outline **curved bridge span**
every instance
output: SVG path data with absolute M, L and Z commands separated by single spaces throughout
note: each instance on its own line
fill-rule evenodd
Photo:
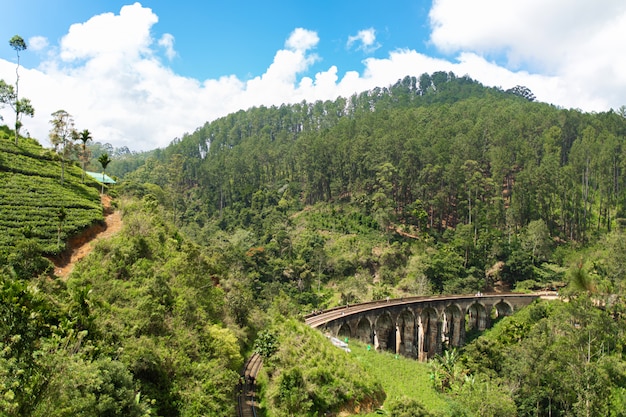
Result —
M 317 328 L 336 337 L 357 339 L 372 346 L 376 349 L 393 352 L 424 361 L 442 352 L 444 345 L 456 347 L 461 346 L 465 343 L 465 336 L 468 331 L 482 331 L 491 326 L 493 319 L 512 314 L 516 310 L 531 303 L 540 296 L 536 294 L 483 294 L 485 295 L 463 296 L 417 297 L 382 300 L 340 307 L 305 316 L 305 322 L 312 327 Z

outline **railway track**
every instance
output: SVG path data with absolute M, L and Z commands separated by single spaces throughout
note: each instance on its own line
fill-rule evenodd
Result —
M 257 405 L 255 393 L 256 391 L 256 378 L 259 371 L 262 366 L 262 357 L 255 352 L 247 361 L 244 365 L 240 383 L 238 401 L 238 417 L 257 417 L 257 412 L 256 411 Z

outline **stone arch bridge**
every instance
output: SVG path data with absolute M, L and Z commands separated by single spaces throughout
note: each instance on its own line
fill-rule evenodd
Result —
M 503 316 L 511 315 L 514 311 L 533 302 L 540 295 L 532 294 L 478 294 L 473 296 L 415 297 L 382 300 L 339 307 L 305 316 L 306 323 L 313 327 L 340 338 L 349 337 L 373 345 L 375 349 L 389 351 L 424 361 L 442 352 L 444 346 L 458 347 L 464 345 L 467 331 L 482 331 L 491 326 L 493 320 Z

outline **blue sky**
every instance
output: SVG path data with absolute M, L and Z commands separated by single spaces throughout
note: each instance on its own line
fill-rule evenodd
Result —
M 176 57 L 167 63 L 176 73 L 201 80 L 233 74 L 242 79 L 262 74 L 272 62 L 275 52 L 283 47 L 287 37 L 296 27 L 317 31 L 320 41 L 315 49 L 322 59 L 310 68 L 311 72 L 325 69 L 332 64 L 340 68 L 340 76 L 348 70 L 360 70 L 362 59 L 372 56 L 385 57 L 392 49 L 409 48 L 436 54 L 436 49 L 428 46 L 428 12 L 432 2 L 406 0 L 383 3 L 379 1 L 361 0 L 302 2 L 286 1 L 196 1 L 147 0 L 140 3 L 158 15 L 158 23 L 152 27 L 152 35 L 157 39 L 167 32 L 175 37 Z M 96 15 L 109 12 L 118 13 L 123 5 L 133 5 L 132 1 L 24 0 L 10 3 L 3 7 L 9 18 L 0 29 L 0 39 L 8 39 L 16 33 L 26 39 L 35 36 L 46 36 L 51 44 L 57 42 L 66 34 L 71 24 L 83 22 Z M 369 50 L 356 41 L 348 47 L 348 39 L 367 29 L 375 29 L 377 41 Z M 23 65 L 37 65 L 39 55 L 23 54 Z M 9 59 L 10 50 L 1 50 L 0 57 Z
M 602 111 L 626 105 L 626 59 L 622 42 L 626 33 L 626 1 L 610 0 L 595 2 L 563 0 L 448 0 L 328 1 L 306 2 L 284 1 L 231 1 L 147 0 L 137 3 L 112 0 L 24 0 L 0 5 L 4 17 L 0 37 L 7 41 L 3 48 L 0 42 L 0 78 L 14 84 L 16 55 L 7 42 L 15 33 L 23 37 L 30 47 L 21 53 L 20 92 L 31 100 L 36 112 L 35 118 L 23 120 L 25 130 L 47 147 L 50 114 L 61 108 L 73 114 L 78 129 L 89 128 L 96 140 L 137 150 L 146 150 L 166 146 L 172 139 L 231 112 L 255 106 L 330 99 L 393 83 L 401 77 L 442 70 L 470 76 L 486 85 L 509 88 L 519 84 L 528 86 L 541 101 L 588 111 Z M 11 120 L 9 108 L 0 111 L 7 122 Z

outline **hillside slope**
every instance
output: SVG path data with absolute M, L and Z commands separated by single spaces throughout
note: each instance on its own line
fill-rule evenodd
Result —
M 46 263 L 35 256 L 37 265 L 27 265 L 27 260 L 34 255 L 57 255 L 63 252 L 68 238 L 77 234 L 96 224 L 103 224 L 103 212 L 97 183 L 87 175 L 84 179 L 80 168 L 69 162 L 65 164 L 63 183 L 61 183 L 62 171 L 60 157 L 31 139 L 20 138 L 17 147 L 5 129 L 0 134 L 0 218 L 0 264 L 7 265 L 18 275 L 27 277 L 40 272 Z
M 248 109 L 208 123 L 150 157 L 140 169 L 126 175 L 126 191 L 168 207 L 176 224 L 223 264 L 221 282 L 250 292 L 258 303 L 268 303 L 283 290 L 309 309 L 393 295 L 440 293 L 472 293 L 500 288 L 530 290 L 559 288 L 566 282 L 566 270 L 581 257 L 575 250 L 593 244 L 625 223 L 626 213 L 626 119 L 618 112 L 590 114 L 536 102 L 451 74 L 437 73 L 427 77 L 401 79 L 396 85 L 330 101 Z

